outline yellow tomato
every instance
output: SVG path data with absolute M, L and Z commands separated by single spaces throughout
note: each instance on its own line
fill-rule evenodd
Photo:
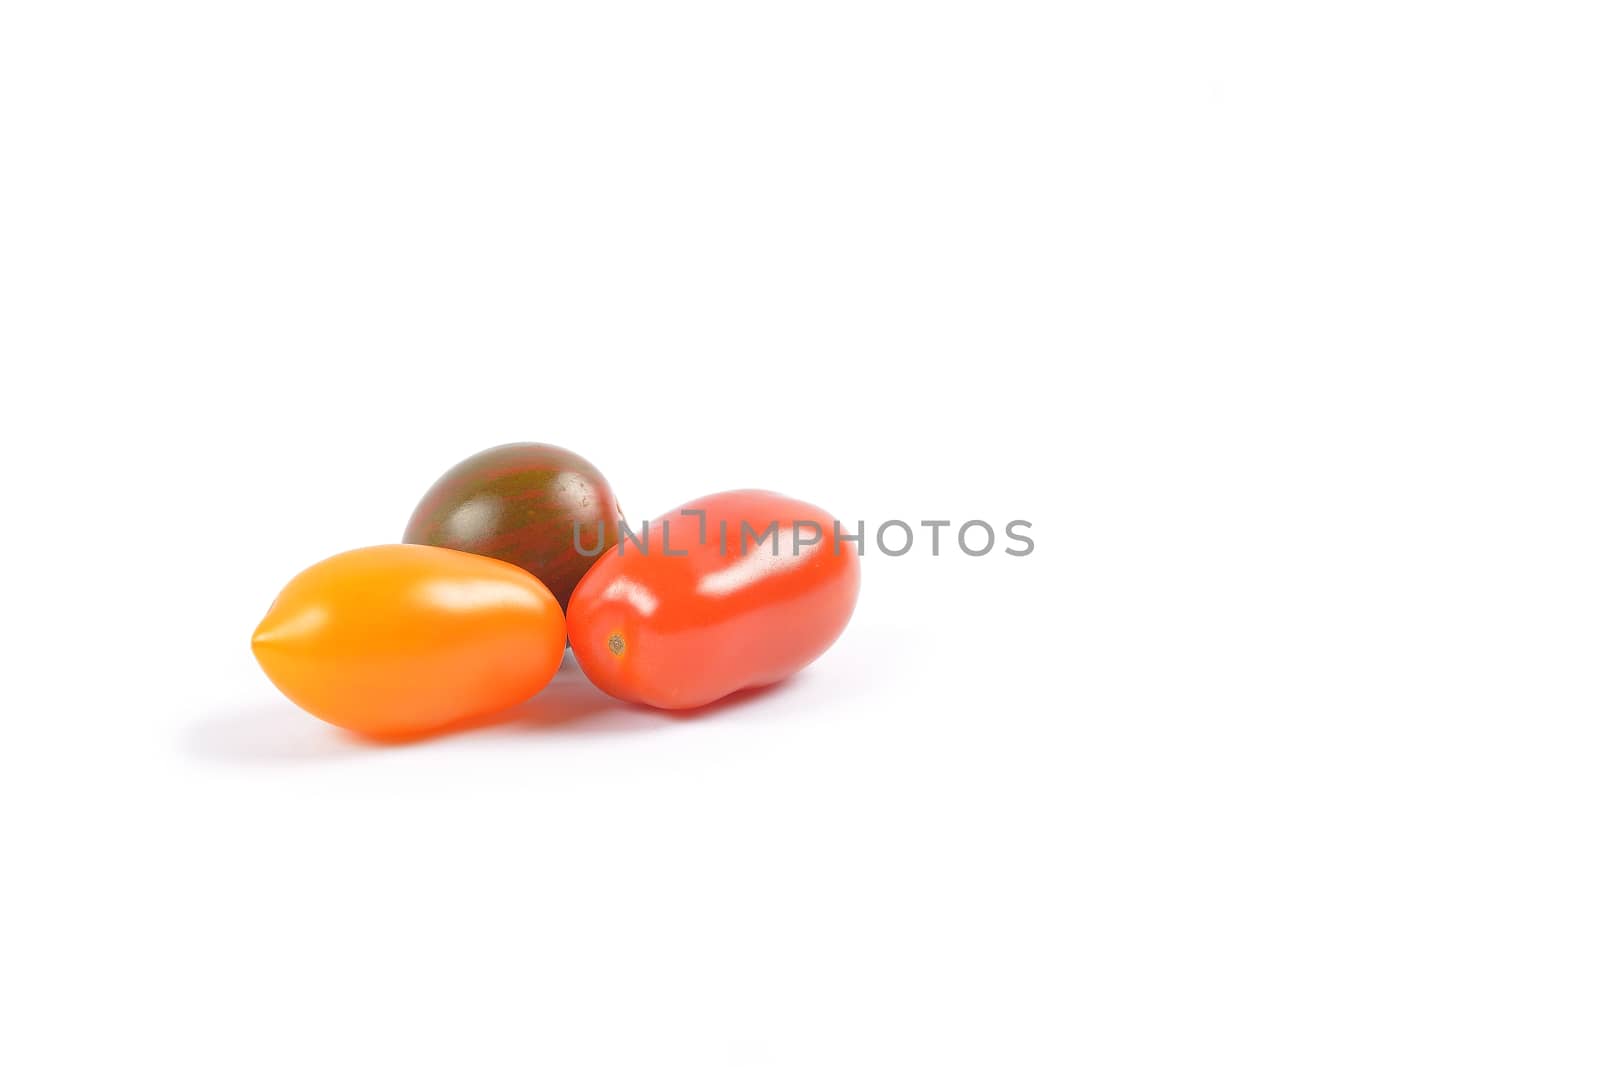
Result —
M 484 556 L 424 545 L 386 545 L 347 551 L 316 564 L 289 581 L 252 636 L 253 653 L 269 678 L 295 704 L 328 722 L 370 735 L 399 736 L 428 732 L 513 707 L 542 689 L 559 668 L 566 642 L 564 619 L 556 599 L 538 579 L 517 566 Z

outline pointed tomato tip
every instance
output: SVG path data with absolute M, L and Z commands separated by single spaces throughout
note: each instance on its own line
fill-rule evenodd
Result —
M 251 650 L 259 661 L 261 654 L 274 644 L 275 638 L 273 628 L 264 620 L 251 635 Z
M 273 635 L 279 613 L 279 601 L 275 598 L 252 632 L 252 645 L 271 640 Z
M 251 640 L 252 648 L 258 655 L 262 650 L 270 648 L 282 651 L 288 651 L 297 645 L 315 636 L 327 623 L 329 613 L 320 606 L 287 610 L 275 602 L 253 632 Z
M 252 649 L 257 649 L 273 641 L 275 635 L 274 631 L 278 629 L 277 620 L 280 598 L 274 598 L 267 611 L 258 623 L 251 635 L 251 643 Z

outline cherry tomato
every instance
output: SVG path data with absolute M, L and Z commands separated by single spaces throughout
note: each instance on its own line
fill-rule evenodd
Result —
M 253 652 L 268 677 L 294 704 L 331 723 L 370 735 L 395 736 L 428 732 L 515 706 L 543 688 L 555 674 L 565 650 L 564 622 L 557 600 L 539 580 L 513 564 L 450 549 L 413 545 L 384 545 L 341 553 L 311 567 L 289 581 L 253 634 Z
M 651 522 L 647 536 L 623 541 L 599 558 L 576 588 L 568 608 L 569 638 L 577 661 L 591 681 L 614 697 L 670 710 L 697 708 L 742 689 L 770 684 L 796 672 L 821 655 L 840 635 L 853 611 L 859 588 L 858 546 L 840 541 L 834 517 L 814 506 L 769 492 L 746 490 L 706 496 Z
M 494 557 L 523 567 L 547 585 L 564 609 L 575 586 L 602 549 L 615 544 L 622 517 L 612 488 L 597 468 L 578 455 L 553 445 L 525 443 L 496 446 L 463 460 L 440 477 L 416 507 L 402 539 L 407 543 L 434 545 Z

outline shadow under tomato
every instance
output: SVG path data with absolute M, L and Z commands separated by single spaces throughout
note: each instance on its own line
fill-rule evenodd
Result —
M 284 700 L 232 710 L 205 718 L 190 725 L 181 736 L 182 747 L 189 756 L 201 762 L 238 765 L 254 765 L 330 761 L 359 755 L 368 748 L 356 735 L 321 722 Z
M 645 706 L 626 705 L 649 715 L 671 721 L 688 722 L 725 714 L 750 704 L 761 701 L 770 696 L 793 687 L 801 675 L 797 674 L 766 685 L 737 691 L 709 704 L 690 709 L 658 709 Z
M 236 711 L 192 724 L 182 740 L 188 754 L 208 763 L 263 764 L 337 760 L 469 734 L 601 734 L 657 729 L 727 713 L 790 685 L 789 679 L 765 687 L 738 692 L 702 708 L 668 711 L 623 702 L 600 691 L 583 675 L 569 653 L 554 679 L 538 694 L 513 708 L 453 724 L 446 728 L 380 738 L 368 737 L 323 723 L 285 701 Z

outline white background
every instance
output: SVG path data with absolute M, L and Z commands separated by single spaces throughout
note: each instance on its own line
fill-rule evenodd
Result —
M 18 1064 L 1593 1064 L 1600 1055 L 1600 728 L 1596 358 L 1600 353 L 1600 36 L 1587 3 L 649 4 L 73 3 L 9 3 L 0 17 L 0 432 L 4 432 L 2 1060 Z M 253 665 L 247 637 L 280 585 L 334 551 L 397 539 L 418 496 L 453 461 L 508 440 L 556 441 L 594 460 L 637 520 L 727 487 L 771 487 L 853 519 L 1030 519 L 1039 549 L 1029 558 L 868 554 L 858 615 L 837 647 L 785 688 L 686 724 L 614 706 L 568 667 L 519 723 L 399 749 L 354 742 L 287 705 Z

